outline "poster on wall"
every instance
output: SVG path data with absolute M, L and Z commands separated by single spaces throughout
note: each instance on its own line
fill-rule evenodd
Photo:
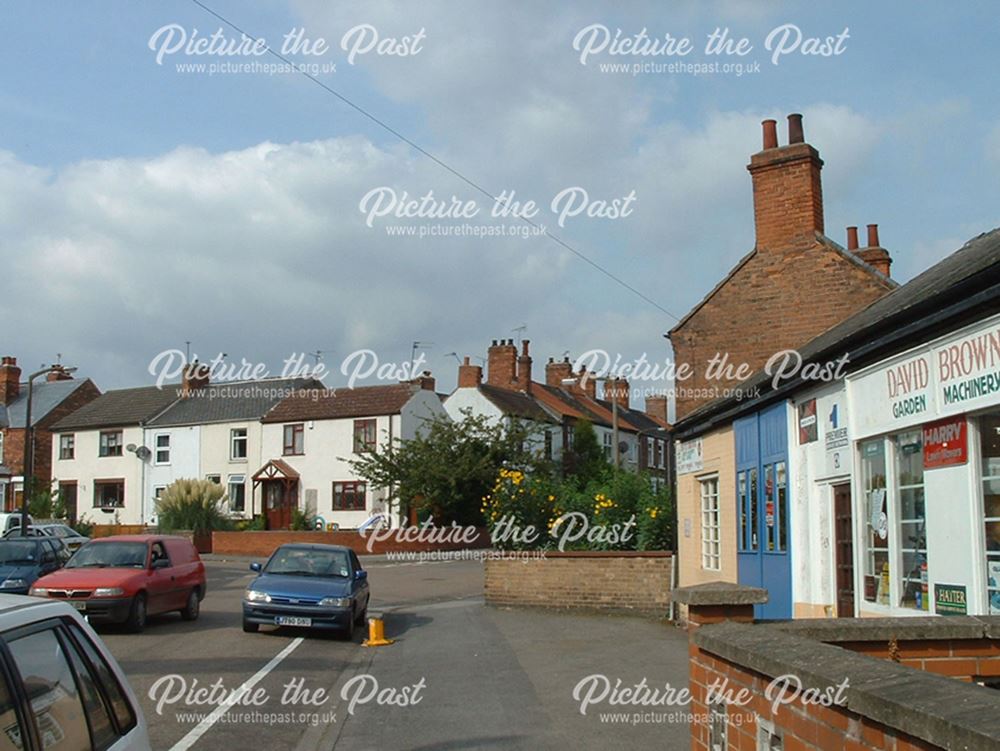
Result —
M 702 441 L 701 437 L 691 440 L 678 443 L 676 451 L 676 470 L 679 475 L 700 471 L 703 467 Z
M 798 405 L 799 444 L 804 444 L 815 442 L 818 438 L 817 406 L 815 397 Z
M 991 615 L 1000 615 L 1000 560 L 987 560 L 987 578 L 989 593 L 989 610 Z
M 930 469 L 965 464 L 968 458 L 967 437 L 967 422 L 964 415 L 923 425 L 923 463 L 925 469 Z
M 849 434 L 846 422 L 846 413 L 838 402 L 834 402 L 827 413 L 824 428 L 824 445 L 826 460 L 826 470 L 828 474 L 848 473 L 851 469 L 851 453 L 849 449 Z
M 962 585 L 935 584 L 935 612 L 939 615 L 967 615 L 966 587 Z

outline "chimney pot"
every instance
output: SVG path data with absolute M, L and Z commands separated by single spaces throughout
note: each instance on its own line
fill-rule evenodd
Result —
M 847 249 L 851 251 L 857 250 L 859 241 L 858 238 L 858 226 L 849 226 L 847 229 Z
M 465 356 L 463 361 L 463 365 L 467 365 L 466 366 L 470 364 L 470 358 L 469 356 Z
M 867 231 L 868 238 L 867 247 L 880 247 L 878 231 L 878 224 L 867 224 Z
M 766 150 L 778 147 L 776 122 L 774 119 L 767 119 L 762 122 L 763 138 L 763 149 Z
M 788 126 L 789 144 L 804 143 L 804 136 L 802 120 L 802 115 L 797 113 L 788 115 Z

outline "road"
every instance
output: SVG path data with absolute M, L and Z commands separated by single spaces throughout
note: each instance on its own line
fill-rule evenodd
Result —
M 361 633 L 351 643 L 332 636 L 307 635 L 288 629 L 245 635 L 240 627 L 240 599 L 252 576 L 246 561 L 207 561 L 209 588 L 198 622 L 187 623 L 172 615 L 152 619 L 145 633 L 136 636 L 108 626 L 99 632 L 124 669 L 143 705 L 154 750 L 262 748 L 275 749 L 439 749 L 688 748 L 686 719 L 664 713 L 642 717 L 631 707 L 629 717 L 601 716 L 599 711 L 615 711 L 615 706 L 595 705 L 583 715 L 572 691 L 581 680 L 596 674 L 631 685 L 644 679 L 651 685 L 686 686 L 687 637 L 667 624 L 646 619 L 489 608 L 482 603 L 482 563 L 470 561 L 391 563 L 378 558 L 365 561 L 372 589 L 371 610 L 385 612 L 387 635 L 397 641 L 393 645 L 374 649 L 361 647 Z M 226 694 L 247 685 L 246 699 L 221 712 L 215 707 Z M 215 697 L 198 691 L 219 684 Z

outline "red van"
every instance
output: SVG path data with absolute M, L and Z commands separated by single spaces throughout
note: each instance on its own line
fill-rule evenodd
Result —
M 125 623 L 133 632 L 142 632 L 149 615 L 178 611 L 185 620 L 194 620 L 199 616 L 200 602 L 206 593 L 206 579 L 204 566 L 193 544 L 183 537 L 152 535 L 128 535 L 95 539 L 82 546 L 63 569 L 38 579 L 29 591 L 31 595 L 62 600 L 73 606 L 94 623 Z

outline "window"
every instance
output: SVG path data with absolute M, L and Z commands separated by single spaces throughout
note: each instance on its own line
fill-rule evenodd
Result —
M 234 474 L 228 476 L 228 487 L 229 509 L 232 512 L 242 513 L 245 509 L 246 485 L 245 475 L 241 474 Z
M 365 510 L 366 506 L 366 483 L 353 481 L 333 482 L 333 499 L 332 508 L 335 510 Z
M 210 473 L 205 475 L 205 479 L 210 482 L 214 483 L 221 486 L 221 474 L 214 474 Z
M 658 456 L 658 460 L 657 464 L 660 469 L 665 469 L 665 460 L 667 448 L 667 441 L 661 440 L 657 442 L 659 447 Z
M 1000 615 L 1000 415 L 989 415 L 980 419 L 981 468 L 984 516 L 987 584 L 987 594 L 989 602 L 989 614 Z
M 765 514 L 765 551 L 770 552 L 786 552 L 788 540 L 787 529 L 787 488 L 786 465 L 784 461 L 768 464 L 763 467 Z
M 922 429 L 897 435 L 894 439 L 896 454 L 896 483 L 898 487 L 899 515 L 899 535 L 902 567 L 899 585 L 900 606 L 920 610 L 928 610 L 927 552 Z
M 34 687 L 30 704 L 32 714 L 45 748 L 64 748 L 70 751 L 90 749 L 90 733 L 86 718 L 87 714 L 65 653 L 53 629 L 46 629 L 9 641 L 9 649 L 22 681 L 29 680 Z
M 122 430 L 115 431 L 103 431 L 100 433 L 99 446 L 99 457 L 122 456 Z
M 2 430 L 0 430 L 0 464 L 3 464 L 4 458 L 4 434 Z
M 0 708 L 4 731 L 0 736 L 0 751 L 19 751 L 25 746 L 20 740 L 26 736 L 26 729 L 22 723 L 22 719 L 16 711 L 15 706 L 16 701 L 6 679 L 0 676 Z
M 120 508 L 124 507 L 124 491 L 125 485 L 124 480 L 94 480 L 94 508 Z
M 720 570 L 720 529 L 718 487 L 718 476 L 699 479 L 702 517 L 701 520 L 702 552 L 702 567 L 707 570 Z
M 861 443 L 861 485 L 864 501 L 865 532 L 863 537 L 864 559 L 864 597 L 866 601 L 889 605 L 889 578 L 890 572 L 889 553 L 891 528 L 889 524 L 885 451 L 884 440 L 880 439 Z
M 170 452 L 171 436 L 168 434 L 160 434 L 155 436 L 154 440 L 155 446 L 155 452 L 154 463 L 158 465 L 165 465 L 170 463 Z
M 648 437 L 646 443 L 646 452 L 645 467 L 654 467 L 656 458 L 655 454 L 656 450 L 656 442 L 654 438 Z
M 603 446 L 605 457 L 608 461 L 612 461 L 612 453 L 613 433 L 604 431 L 603 436 Z
M 231 430 L 230 456 L 231 460 L 242 460 L 247 458 L 248 431 L 247 428 L 235 428 Z
M 163 484 L 158 486 L 154 486 L 153 491 L 153 495 L 154 501 L 159 501 L 163 494 L 166 488 Z
M 301 423 L 284 425 L 283 455 L 300 455 L 304 453 L 304 425 Z
M 755 552 L 759 549 L 758 528 L 758 492 L 757 469 L 751 468 L 737 472 L 737 497 L 740 514 L 739 550 L 743 552 Z
M 129 703 L 120 684 L 105 659 L 99 652 L 93 643 L 81 629 L 74 624 L 69 624 L 69 632 L 85 657 L 110 707 L 118 727 L 119 734 L 124 735 L 136 725 L 136 718 L 135 711 Z
M 71 460 L 75 458 L 75 434 L 62 434 L 59 438 L 59 460 Z
M 553 457 L 553 435 L 551 430 L 546 429 L 544 433 L 544 458 L 550 461 Z
M 376 447 L 376 419 L 364 419 L 362 420 L 355 420 L 353 426 L 353 453 L 361 453 L 367 451 L 375 451 Z

